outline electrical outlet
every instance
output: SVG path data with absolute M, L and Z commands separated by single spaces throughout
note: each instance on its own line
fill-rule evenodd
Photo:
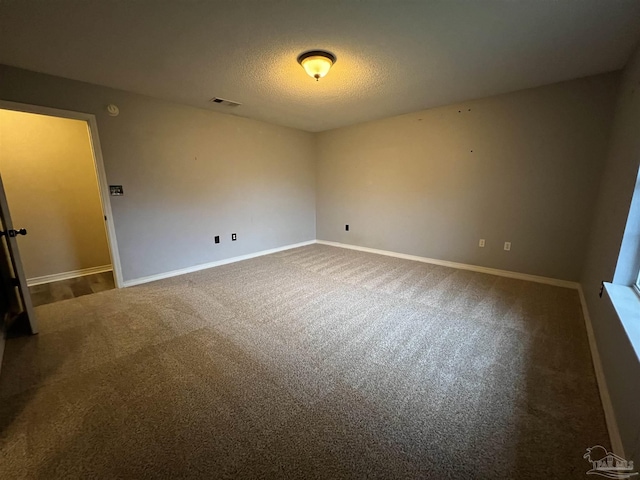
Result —
M 485 247 L 485 239 L 480 239 L 479 242 L 479 247 Z
M 214 238 L 214 242 L 217 244 L 221 243 L 220 242 L 220 238 L 219 236 L 215 236 Z
M 232 241 L 236 241 L 237 240 L 237 236 L 236 233 L 232 233 L 231 237 Z
M 511 249 L 511 242 L 505 242 L 504 245 L 504 250 L 506 251 L 510 251 Z
M 347 225 L 349 224 L 345 225 L 345 231 L 349 231 L 349 225 Z

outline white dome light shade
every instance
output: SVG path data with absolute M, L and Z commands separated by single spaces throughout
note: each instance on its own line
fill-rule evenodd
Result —
M 297 60 L 305 70 L 308 75 L 318 80 L 326 75 L 329 71 L 331 67 L 336 61 L 336 57 L 331 53 L 323 51 L 310 51 L 300 55 Z

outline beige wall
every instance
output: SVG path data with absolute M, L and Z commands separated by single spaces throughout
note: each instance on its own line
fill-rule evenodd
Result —
M 0 110 L 0 171 L 9 203 L 13 222 L 16 228 L 27 227 L 28 235 L 19 240 L 24 269 L 28 279 L 111 264 L 93 159 L 86 122 L 4 110 Z
M 608 139 L 618 81 L 618 74 L 607 74 L 414 113 L 321 133 L 317 137 L 318 158 L 317 175 L 317 237 L 321 239 L 457 262 L 575 281 L 579 278 L 586 248 L 591 216 Z M 512 242 L 511 252 L 503 251 L 504 241 Z M 480 238 L 486 239 L 486 248 L 477 247 Z

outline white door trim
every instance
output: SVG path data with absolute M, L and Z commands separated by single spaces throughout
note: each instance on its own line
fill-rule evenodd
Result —
M 123 287 L 122 271 L 111 207 L 109 199 L 109 190 L 105 172 L 98 131 L 97 121 L 95 115 L 91 114 L 41 106 L 13 102 L 0 100 L 0 109 L 10 110 L 45 115 L 87 121 L 91 147 L 92 149 L 99 189 L 98 189 L 103 211 L 107 219 L 105 223 L 107 238 L 113 269 L 115 285 L 119 288 Z

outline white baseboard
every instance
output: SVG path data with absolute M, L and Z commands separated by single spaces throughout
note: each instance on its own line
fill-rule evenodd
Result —
M 591 353 L 595 373 L 601 400 L 605 416 L 605 419 L 612 447 L 614 453 L 625 458 L 625 454 L 616 419 L 600 357 L 596 342 L 594 333 L 583 290 L 580 284 L 578 289 Z
M 27 285 L 31 286 L 54 282 L 84 276 L 112 271 L 113 269 L 111 265 L 104 265 L 102 266 L 94 267 L 55 274 L 31 278 L 27 279 Z
M 406 254 L 341 243 L 321 240 L 317 240 L 317 243 L 326 245 L 372 253 L 395 257 L 415 261 L 482 273 L 523 280 L 552 285 L 566 288 L 577 289 L 580 285 L 576 282 L 509 271 L 474 265 L 460 263 Z
M 134 279 L 123 282 L 123 287 L 129 287 L 142 284 L 177 276 L 195 272 L 206 269 L 237 262 L 275 253 L 316 243 L 316 239 L 295 244 L 291 244 L 285 246 L 244 255 L 198 265 L 176 270 Z

